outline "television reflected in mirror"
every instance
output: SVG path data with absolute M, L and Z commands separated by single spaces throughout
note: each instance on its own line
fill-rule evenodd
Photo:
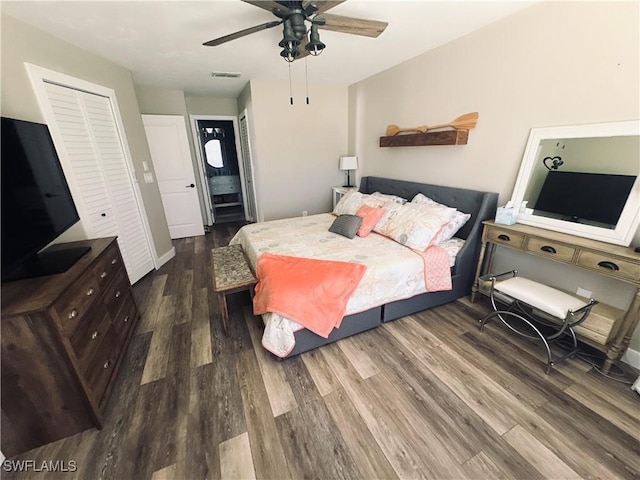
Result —
M 514 190 L 512 200 L 517 207 L 526 201 L 526 210 L 518 214 L 518 223 L 526 224 L 615 244 L 628 246 L 637 230 L 640 221 L 640 120 L 608 123 L 557 127 L 535 128 L 531 130 Z

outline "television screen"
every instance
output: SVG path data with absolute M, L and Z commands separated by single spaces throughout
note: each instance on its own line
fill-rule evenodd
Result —
M 79 216 L 75 206 L 47 126 L 42 124 L 2 117 L 1 122 L 1 237 L 2 280 L 13 279 L 12 272 L 16 270 L 32 270 L 15 274 L 20 277 L 38 276 L 42 274 L 56 273 L 55 270 L 63 271 L 71 265 L 51 265 L 54 271 L 42 271 L 43 266 L 38 264 L 36 253 L 54 240 L 62 233 L 79 220 Z
M 605 228 L 615 228 L 627 200 L 629 194 L 637 177 L 632 175 L 602 174 L 574 172 L 550 171 L 547 175 L 539 196 L 533 208 L 538 211 L 546 212 L 557 216 L 561 219 L 598 226 Z

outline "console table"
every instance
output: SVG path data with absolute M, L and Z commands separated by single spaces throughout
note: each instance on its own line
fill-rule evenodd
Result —
M 591 271 L 635 285 L 636 291 L 629 309 L 625 312 L 603 304 L 591 314 L 595 317 L 591 322 L 598 322 L 591 330 L 575 328 L 580 340 L 607 354 L 603 369 L 607 373 L 613 364 L 621 357 L 628 347 L 631 336 L 640 320 L 640 254 L 634 252 L 632 247 L 625 247 L 520 224 L 508 225 L 497 224 L 492 221 L 484 221 L 481 250 L 471 297 L 473 303 L 478 292 L 483 293 L 481 278 L 488 272 L 492 273 L 492 267 L 496 246 L 500 245 Z

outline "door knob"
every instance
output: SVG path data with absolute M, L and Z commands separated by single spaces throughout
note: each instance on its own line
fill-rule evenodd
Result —
M 186 186 L 186 188 L 194 188 L 195 186 L 192 182 L 191 184 Z

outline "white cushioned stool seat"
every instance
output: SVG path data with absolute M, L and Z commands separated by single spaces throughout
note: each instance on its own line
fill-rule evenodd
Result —
M 587 305 L 587 303 L 579 299 L 568 294 L 543 284 L 521 277 L 514 277 L 497 282 L 494 288 L 498 291 L 538 309 L 550 315 L 559 319 L 565 319 L 569 310 L 575 311 Z

